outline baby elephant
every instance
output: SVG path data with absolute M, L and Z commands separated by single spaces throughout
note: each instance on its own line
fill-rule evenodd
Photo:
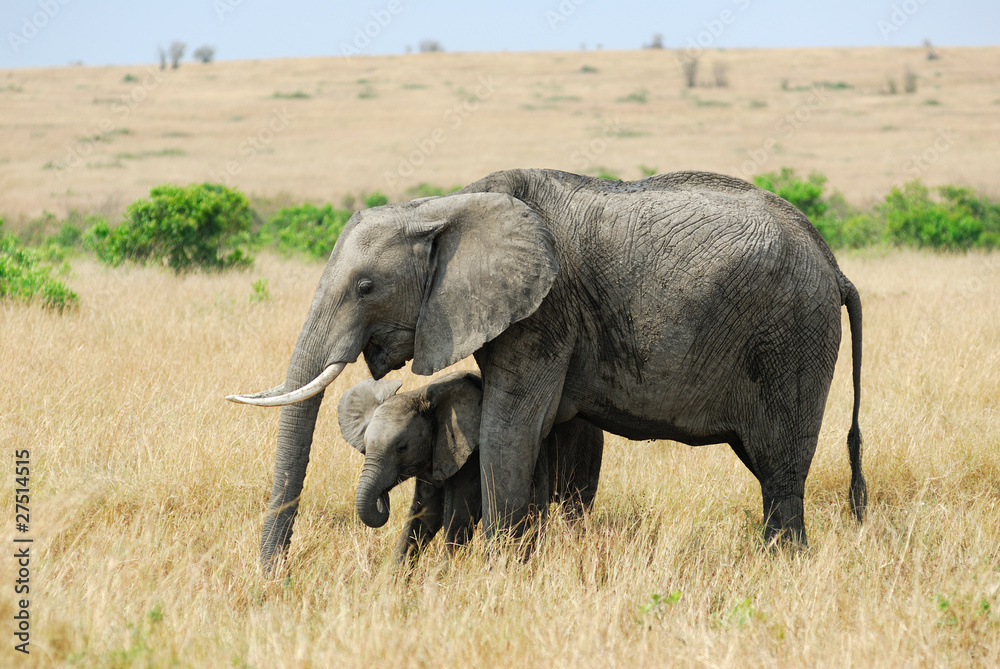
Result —
M 339 422 L 344 439 L 366 456 L 356 496 L 357 513 L 367 526 L 382 527 L 389 517 L 389 490 L 412 476 L 417 478 L 409 519 L 394 551 L 397 563 L 414 556 L 444 526 L 446 542 L 451 549 L 467 542 L 482 516 L 478 445 L 483 384 L 478 374 L 461 372 L 448 375 L 417 390 L 396 395 L 401 385 L 400 381 L 367 379 L 344 392 L 339 404 Z M 577 418 L 555 426 L 541 445 L 538 462 L 548 470 L 547 480 L 535 483 L 548 489 L 541 498 L 565 504 L 569 515 L 576 518 L 592 506 L 598 483 L 603 450 L 603 431 Z

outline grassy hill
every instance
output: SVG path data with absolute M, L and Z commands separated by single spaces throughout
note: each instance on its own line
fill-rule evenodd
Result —
M 880 199 L 890 186 L 918 177 L 930 184 L 961 183 L 993 195 L 1000 193 L 996 144 L 1000 127 L 1000 48 L 942 48 L 940 60 L 927 61 L 922 49 L 868 48 L 864 49 L 707 50 L 698 54 L 697 87 L 688 88 L 675 51 L 456 54 L 438 53 L 378 57 L 326 58 L 186 64 L 176 71 L 147 66 L 32 69 L 0 71 L 0 213 L 12 223 L 47 210 L 62 216 L 71 209 L 113 216 L 158 182 L 226 181 L 256 198 L 339 202 L 379 190 L 398 200 L 421 181 L 444 187 L 468 183 L 492 171 L 512 167 L 549 167 L 594 174 L 604 172 L 628 179 L 642 177 L 643 170 L 708 169 L 745 177 L 789 165 L 804 173 L 818 169 L 856 205 Z M 917 91 L 905 93 L 908 71 Z

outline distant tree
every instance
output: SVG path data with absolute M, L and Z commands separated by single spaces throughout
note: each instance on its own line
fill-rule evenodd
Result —
M 726 64 L 721 62 L 715 62 L 713 65 L 713 75 L 716 87 L 728 87 L 729 83 L 728 74 L 728 68 Z
M 203 45 L 194 51 L 192 55 L 194 59 L 202 63 L 210 63 L 214 60 L 215 51 L 214 47 L 207 45 Z
M 653 35 L 650 43 L 643 45 L 643 48 L 650 49 L 663 49 L 663 35 L 658 33 Z
M 923 44 L 926 50 L 926 56 L 928 60 L 935 60 L 940 57 L 937 53 L 929 39 L 924 39 Z
M 169 48 L 169 53 L 172 69 L 178 69 L 180 60 L 182 59 L 186 49 L 186 43 L 179 41 L 173 41 Z
M 161 70 L 165 70 L 167 62 L 167 52 L 162 45 L 158 45 L 157 48 L 159 61 Z
M 418 49 L 420 53 L 436 52 L 443 52 L 444 48 L 438 40 L 426 39 L 419 42 Z
M 694 88 L 697 84 L 698 57 L 688 55 L 683 58 L 681 65 L 687 87 Z

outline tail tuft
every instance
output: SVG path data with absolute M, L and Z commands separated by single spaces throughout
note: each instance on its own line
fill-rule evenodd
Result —
M 861 464 L 863 445 L 859 425 L 855 422 L 850 429 L 847 440 L 851 471 L 851 480 L 849 488 L 849 498 L 851 510 L 858 522 L 863 522 L 865 512 L 867 505 L 867 485 L 862 470 Z

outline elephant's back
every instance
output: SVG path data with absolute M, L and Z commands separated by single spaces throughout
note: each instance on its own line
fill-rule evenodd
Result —
M 677 187 L 646 191 L 637 196 L 611 192 L 586 208 L 590 229 L 579 241 L 584 265 L 582 280 L 585 295 L 598 295 L 584 318 L 584 357 L 597 361 L 594 376 L 603 396 L 640 398 L 639 406 L 605 407 L 593 416 L 665 416 L 687 443 L 696 443 L 699 433 L 711 441 L 719 434 L 718 427 L 699 423 L 704 416 L 728 416 L 735 410 L 737 394 L 774 359 L 795 367 L 794 357 L 819 355 L 825 366 L 835 360 L 840 334 L 839 271 L 801 223 L 811 226 L 794 207 L 762 190 L 735 180 L 717 182 L 702 176 L 690 179 L 660 179 Z M 666 379 L 665 391 L 651 396 L 639 390 L 652 378 Z M 628 355 L 608 355 L 619 351 L 605 340 L 629 342 Z

